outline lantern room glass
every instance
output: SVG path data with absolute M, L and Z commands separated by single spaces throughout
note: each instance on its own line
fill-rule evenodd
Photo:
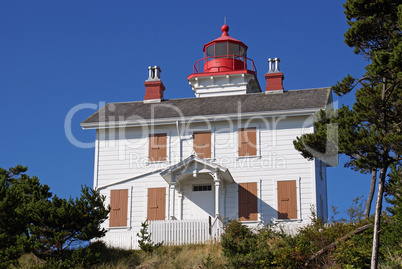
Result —
M 237 56 L 240 55 L 240 45 L 238 44 L 233 43 L 229 43 L 229 51 L 228 55 L 233 55 Z
M 227 44 L 226 42 L 224 43 L 217 43 L 215 46 L 215 56 L 225 56 L 229 55 L 227 53 Z
M 215 44 L 213 44 L 209 46 L 206 49 L 206 57 L 214 57 L 215 55 Z
M 234 43 L 227 42 L 223 42 L 221 43 L 211 44 L 210 46 L 206 47 L 205 57 L 212 57 L 231 56 L 236 56 L 247 57 L 246 53 L 246 49 L 242 46 L 238 44 Z

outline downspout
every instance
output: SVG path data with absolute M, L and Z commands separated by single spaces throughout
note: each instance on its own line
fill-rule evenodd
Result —
M 179 121 L 176 121 L 176 126 L 179 142 L 179 160 L 181 163 L 182 159 L 182 140 L 179 130 Z

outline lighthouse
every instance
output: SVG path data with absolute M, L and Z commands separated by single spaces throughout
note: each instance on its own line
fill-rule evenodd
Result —
M 221 27 L 222 35 L 218 38 L 205 44 L 203 48 L 204 57 L 196 62 L 193 67 L 193 73 L 188 76 L 188 80 L 194 92 L 196 97 L 209 97 L 216 96 L 235 95 L 262 92 L 257 77 L 257 71 L 253 60 L 247 58 L 247 51 L 248 47 L 242 42 L 229 36 L 229 28 L 226 24 Z
M 276 222 L 284 231 L 295 233 L 302 227 L 310 223 L 313 215 L 324 220 L 328 218 L 326 167 L 325 161 L 333 157 L 325 155 L 323 160 L 306 161 L 293 146 L 293 142 L 300 134 L 312 131 L 314 115 L 323 109 L 332 108 L 332 97 L 330 88 L 321 88 L 298 90 L 284 90 L 283 83 L 284 75 L 279 69 L 280 58 L 269 58 L 265 84 L 260 87 L 254 62 L 247 57 L 247 46 L 242 42 L 229 36 L 229 27 L 223 24 L 221 37 L 203 45 L 203 58 L 196 62 L 188 79 L 196 98 L 164 99 L 165 86 L 162 82 L 161 67 L 156 65 L 149 66 L 146 78 L 144 99 L 139 101 L 109 103 L 80 124 L 85 129 L 96 129 L 94 187 L 105 197 L 105 203 L 110 204 L 111 214 L 101 227 L 108 231 L 102 239 L 108 246 L 128 248 L 140 248 L 135 237 L 144 221 L 150 221 L 150 232 L 158 235 L 153 242 L 171 244 L 192 244 L 218 239 L 223 232 L 222 219 L 236 219 L 251 228 Z

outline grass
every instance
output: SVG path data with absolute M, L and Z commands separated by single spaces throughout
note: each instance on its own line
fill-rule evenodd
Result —
M 35 265 L 39 266 L 43 266 L 45 263 L 46 262 L 42 260 L 37 257 L 34 254 L 30 253 L 26 253 L 28 254 L 24 254 L 19 258 L 18 263 L 19 264 L 12 268 L 17 268 L 26 269 L 31 268 Z
M 92 268 L 109 269 L 131 268 L 146 269 L 156 268 L 165 269 L 178 269 L 213 268 L 224 268 L 224 260 L 220 243 L 209 243 L 207 244 L 198 244 L 175 246 L 163 246 L 157 249 L 152 253 L 147 253 L 140 250 L 127 250 L 115 248 L 109 248 L 102 244 L 93 244 L 91 248 L 93 252 L 100 253 L 101 261 Z M 19 265 L 13 268 L 39 268 L 46 263 L 32 254 L 24 254 L 19 260 Z
M 109 269 L 131 268 L 146 269 L 156 268 L 165 269 L 225 268 L 230 268 L 226 263 L 226 258 L 223 256 L 221 243 L 193 244 L 177 246 L 163 246 L 157 249 L 152 253 L 148 253 L 141 250 L 127 250 L 116 248 L 110 248 L 101 243 L 93 243 L 90 247 L 94 253 L 99 253 L 101 259 L 99 263 L 95 264 L 92 268 Z M 379 263 L 379 268 L 383 269 L 402 268 L 402 252 L 387 253 Z M 36 257 L 34 254 L 25 254 L 18 260 L 19 264 L 11 268 L 20 268 L 24 269 L 33 268 L 43 268 L 45 262 Z M 335 268 L 350 268 L 339 265 Z
M 220 244 L 205 244 L 201 245 L 189 245 L 165 247 L 158 248 L 154 253 L 148 255 L 142 264 L 137 267 L 145 269 L 152 268 L 170 269 L 177 268 L 195 268 L 219 268 L 224 266 L 224 262 L 222 257 L 222 253 Z

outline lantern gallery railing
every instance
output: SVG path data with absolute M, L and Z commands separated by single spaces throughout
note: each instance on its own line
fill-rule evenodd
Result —
M 250 70 L 256 74 L 257 72 L 255 65 L 253 60 L 241 55 L 225 55 L 221 56 L 212 56 L 203 58 L 199 60 L 194 64 L 193 69 L 193 73 L 207 73 L 218 72 L 233 71 Z

